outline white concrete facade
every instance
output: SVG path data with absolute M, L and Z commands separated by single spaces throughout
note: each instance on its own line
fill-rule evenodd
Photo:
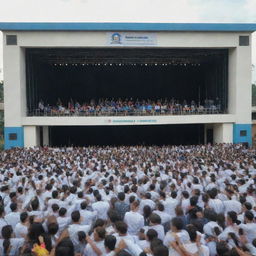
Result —
M 152 32 L 156 35 L 157 41 L 156 48 L 221 48 L 229 50 L 228 103 L 228 114 L 212 115 L 173 116 L 121 117 L 26 117 L 26 88 L 25 65 L 25 48 L 36 47 L 40 48 L 77 47 L 97 47 L 101 48 L 112 47 L 107 44 L 107 31 L 101 31 L 96 32 L 88 31 L 4 31 L 4 68 L 5 90 L 4 94 L 5 100 L 5 127 L 24 127 L 24 146 L 34 146 L 39 145 L 38 132 L 37 126 L 43 126 L 43 144 L 49 144 L 48 126 L 75 125 L 73 126 L 88 125 L 120 125 L 161 124 L 187 124 L 191 123 L 212 124 L 214 129 L 214 142 L 236 142 L 234 138 L 233 129 L 235 124 L 244 125 L 251 125 L 251 46 L 239 46 L 239 36 L 249 36 L 251 42 L 251 32 L 197 32 L 193 31 L 183 32 Z M 17 45 L 6 45 L 6 35 L 17 35 Z M 121 120 L 130 120 L 131 122 L 124 121 Z

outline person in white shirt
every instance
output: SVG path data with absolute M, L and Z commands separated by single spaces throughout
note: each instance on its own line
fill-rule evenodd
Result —
M 154 202 L 155 201 L 159 199 L 159 194 L 155 191 L 156 187 L 155 184 L 150 184 L 149 188 L 150 192 L 149 193 L 151 194 L 151 198 Z
M 186 213 L 188 210 L 190 206 L 190 204 L 189 193 L 187 191 L 183 191 L 182 193 L 181 206 L 182 208 L 184 213 Z
M 0 239 L 2 237 L 2 233 L 1 232 L 3 227 L 7 225 L 8 225 L 8 224 L 4 217 L 4 206 L 0 205 Z
M 108 209 L 109 211 L 110 206 L 108 202 L 102 201 L 102 198 L 100 194 L 98 194 L 95 196 L 96 200 L 98 201 L 92 204 L 92 209 L 97 212 L 97 218 L 103 218 L 101 219 L 106 220 L 108 219 L 107 215 Z
M 86 201 L 82 201 L 84 202 L 81 202 L 80 206 L 81 222 L 82 225 L 89 225 L 93 223 L 96 219 L 97 215 L 97 211 L 91 211 L 87 210 L 87 206 L 88 206 Z
M 116 247 L 116 237 L 112 235 L 108 235 L 105 237 L 104 244 L 106 252 L 106 256 L 111 256 L 113 253 L 115 256 L 115 252 L 114 251 Z
M 67 205 L 67 203 L 66 202 L 59 199 L 59 194 L 57 190 L 54 190 L 52 193 L 52 198 L 48 200 L 48 210 L 51 210 L 53 204 L 57 204 L 60 207 L 66 207 Z
M 59 216 L 57 217 L 57 221 L 59 228 L 59 233 L 60 235 L 62 231 L 66 229 L 71 222 L 71 218 L 66 216 L 67 211 L 65 207 L 64 209 L 63 207 L 59 209 Z
M 146 233 L 144 229 L 143 231 L 142 229 L 143 233 L 141 231 L 139 235 L 139 240 L 136 242 L 140 247 L 142 250 L 148 250 L 150 248 L 150 244 L 154 238 L 155 239 L 158 238 L 158 234 L 156 230 L 152 229 L 149 228 Z
M 224 213 L 224 206 L 223 202 L 219 199 L 216 199 L 216 197 L 218 193 L 217 189 L 216 188 L 212 188 L 209 192 L 208 190 L 207 192 L 210 197 L 209 201 L 208 202 L 208 206 L 214 210 L 217 214 Z
M 127 212 L 126 213 L 124 217 L 124 221 L 128 226 L 128 234 L 133 235 L 137 235 L 139 231 L 144 225 L 144 217 L 138 212 L 139 208 L 139 203 L 138 201 L 134 201 L 131 205 L 131 211 Z
M 149 222 L 149 226 L 143 228 L 147 231 L 149 229 L 154 229 L 158 234 L 158 238 L 163 241 L 165 236 L 164 228 L 162 224 L 161 226 L 161 220 L 160 216 L 154 213 L 152 213 L 149 218 L 150 224 Z
M 0 255 L 5 255 L 16 256 L 21 255 L 21 249 L 24 244 L 25 241 L 24 238 L 13 238 L 13 230 L 11 225 L 7 225 L 2 228 L 2 235 L 3 239 L 0 239 Z M 8 250 L 10 252 L 7 254 Z
M 220 235 L 218 236 L 219 240 L 225 241 L 229 239 L 229 233 L 234 233 L 238 238 L 239 232 L 239 228 L 238 224 L 240 224 L 237 218 L 237 215 L 235 211 L 231 211 L 227 213 L 227 215 L 226 219 L 227 225 L 226 227 Z M 233 244 L 234 243 L 231 243 L 231 247 Z
M 39 208 L 39 201 L 37 197 L 36 197 L 31 201 L 30 205 L 32 209 L 33 210 L 28 213 L 30 215 L 28 216 L 33 216 L 40 219 L 44 218 L 44 211 L 41 211 Z
M 181 242 L 182 243 L 186 243 L 190 241 L 189 235 L 187 231 L 182 229 L 183 227 L 183 221 L 179 218 L 176 217 L 172 219 L 171 223 L 171 227 L 170 231 L 166 233 L 163 244 L 169 248 L 169 255 L 175 256 L 179 256 L 179 253 L 173 249 L 171 246 L 170 248 L 170 243 L 175 241 L 176 240 L 175 236 L 178 236 Z
M 177 236 L 176 235 L 176 240 L 175 242 L 171 242 L 171 247 L 172 245 L 174 250 L 175 249 L 177 253 L 181 252 L 182 254 L 191 255 L 209 256 L 210 250 L 209 252 L 209 248 L 201 243 L 201 237 L 198 235 L 196 227 L 192 225 L 188 225 L 187 228 L 190 240 L 189 241 L 185 243 L 181 243 L 180 240 L 181 239 Z
M 116 233 L 112 234 L 116 237 L 117 241 L 116 245 L 118 246 L 122 239 L 125 243 L 128 242 L 130 243 L 128 244 L 135 244 L 135 240 L 133 236 L 130 235 L 126 232 L 128 231 L 128 227 L 126 223 L 122 221 L 117 221 L 115 224 Z M 128 248 L 127 251 L 131 253 L 131 252 Z
M 89 225 L 81 225 L 80 223 L 80 219 L 81 217 L 79 211 L 73 211 L 71 215 L 72 220 L 72 224 L 70 224 L 67 230 L 68 234 L 71 239 L 74 246 L 77 246 L 79 244 L 78 237 L 78 232 L 81 231 L 85 232 L 87 235 L 88 231 L 89 233 L 90 227 Z
M 96 256 L 98 255 L 95 250 L 94 247 L 95 246 L 98 248 L 101 253 L 101 255 L 106 255 L 106 250 L 104 244 L 105 235 L 106 233 L 105 228 L 101 227 L 98 227 L 94 229 L 93 235 L 93 239 L 94 245 L 93 245 L 89 241 L 85 248 L 84 252 L 84 256 Z
M 222 232 L 223 231 L 221 227 L 217 224 L 217 215 L 215 211 L 211 209 L 205 209 L 204 213 L 204 217 L 210 221 L 206 223 L 203 228 L 204 234 L 210 236 L 214 236 L 216 235 L 215 230 L 217 227 L 220 232 Z
M 152 199 L 151 201 L 151 195 L 148 191 L 142 198 L 140 202 L 140 208 L 139 206 L 140 212 L 141 213 L 143 213 L 143 210 L 146 205 L 150 207 L 152 211 L 155 209 L 155 203 Z
M 227 194 L 229 198 L 229 200 L 227 200 L 223 201 L 224 207 L 224 212 L 226 216 L 227 214 L 227 213 L 231 211 L 235 211 L 238 214 L 240 214 L 242 210 L 242 206 L 240 202 L 237 200 L 232 198 L 232 194 L 234 193 L 228 189 L 226 189 Z
M 12 226 L 13 230 L 14 229 L 16 225 L 20 220 L 20 213 L 18 211 L 17 204 L 15 203 L 11 203 L 10 208 L 12 212 L 11 212 L 5 216 L 5 219 L 8 224 Z
M 165 224 L 171 221 L 171 216 L 165 212 L 165 209 L 163 204 L 162 203 L 158 203 L 156 207 L 158 209 L 152 212 L 160 216 L 161 220 L 161 224 Z
M 14 231 L 16 237 L 19 238 L 25 238 L 28 232 L 29 220 L 29 216 L 27 212 L 24 212 L 20 213 L 20 222 L 16 224 Z
M 171 216 L 171 218 L 175 217 L 176 216 L 175 211 L 175 209 L 179 203 L 179 201 L 177 199 L 177 193 L 176 191 L 172 191 L 171 193 L 171 197 L 166 199 L 164 203 L 165 211 L 165 212 Z
M 16 192 L 12 192 L 9 194 L 9 198 L 8 202 L 9 202 L 5 208 L 5 213 L 8 214 L 11 212 L 10 205 L 13 203 L 17 203 L 17 201 Z
M 256 223 L 254 221 L 254 214 L 250 211 L 246 211 L 244 215 L 244 220 L 245 224 L 240 224 L 239 227 L 240 228 L 242 229 L 245 235 L 246 235 L 249 242 L 252 243 L 253 241 L 256 237 Z

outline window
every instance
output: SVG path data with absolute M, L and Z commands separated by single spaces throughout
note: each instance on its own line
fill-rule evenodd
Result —
M 17 140 L 17 133 L 10 133 L 9 136 L 9 140 Z
M 239 46 L 249 46 L 249 36 L 239 36 Z
M 247 136 L 247 131 L 245 130 L 241 130 L 240 132 L 240 136 L 243 137 Z
M 17 45 L 17 36 L 15 35 L 6 35 L 6 45 Z

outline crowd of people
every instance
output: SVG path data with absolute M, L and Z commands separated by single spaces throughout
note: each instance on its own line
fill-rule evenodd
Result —
M 217 144 L 215 145 L 146 147 L 142 146 L 103 147 L 35 148 L 15 148 L 0 152 L 0 255 L 5 256 L 144 256 L 237 256 L 256 255 L 256 151 L 239 144 Z
M 180 114 L 216 114 L 221 112 L 220 104 L 218 98 L 214 103 L 214 100 L 208 99 L 201 103 L 193 101 L 189 102 L 185 100 L 181 102 L 178 100 L 173 99 L 169 100 L 165 99 L 153 100 L 148 99 L 146 100 L 136 100 L 130 99 L 105 99 L 93 100 L 81 104 L 77 101 L 71 100 L 65 105 L 59 98 L 57 102 L 54 106 L 43 102 L 41 99 L 38 104 L 38 108 L 30 114 L 43 115 L 104 115 L 108 114 L 115 115 L 149 115 L 156 114 L 154 115 L 167 114 L 175 115 Z

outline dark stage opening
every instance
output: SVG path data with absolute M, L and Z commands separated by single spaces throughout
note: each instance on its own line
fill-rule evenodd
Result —
M 28 111 L 36 109 L 40 100 L 55 107 L 59 98 L 63 104 L 67 105 L 70 100 L 77 101 L 81 104 L 91 100 L 106 99 L 120 99 L 133 98 L 133 100 L 140 99 L 150 99 L 154 100 L 161 99 L 172 99 L 179 100 L 181 104 L 185 99 L 189 105 L 192 100 L 199 104 L 204 104 L 205 99 L 209 99 L 214 100 L 216 105 L 220 105 L 222 111 L 226 111 L 227 105 L 228 53 L 228 49 L 113 49 L 104 49 L 88 48 L 80 49 L 76 48 L 70 49 L 26 49 L 26 72 L 27 94 L 27 105 Z
M 127 126 L 65 126 L 67 127 L 59 126 L 49 127 L 50 141 L 50 146 L 90 146 L 94 145 L 105 146 L 138 145 L 160 145 L 158 146 L 167 145 L 186 145 L 203 144 L 204 136 L 204 127 L 202 124 L 190 125 L 149 125 Z

